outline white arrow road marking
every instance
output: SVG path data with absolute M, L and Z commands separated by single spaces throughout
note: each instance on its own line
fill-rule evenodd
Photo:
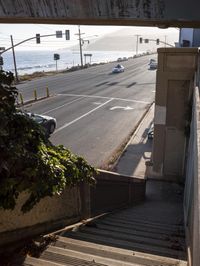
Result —
M 103 103 L 99 102 L 93 102 L 94 105 L 101 105 Z
M 135 109 L 133 108 L 128 106 L 124 107 L 120 106 L 115 106 L 110 108 L 111 111 L 117 109 L 122 109 L 126 111 Z
M 54 134 L 69 126 L 74 123 L 86 116 L 90 114 L 100 108 L 113 100 L 112 97 L 111 99 L 102 104 L 88 112 L 77 118 L 70 122 L 65 124 L 56 130 L 55 130 Z

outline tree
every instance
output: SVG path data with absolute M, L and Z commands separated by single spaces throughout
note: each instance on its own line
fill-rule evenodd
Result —
M 22 207 L 22 212 L 27 212 L 39 201 L 46 196 L 51 196 L 62 193 L 66 186 L 74 186 L 84 181 L 90 184 L 94 184 L 95 180 L 93 177 L 96 172 L 95 168 L 89 165 L 84 158 L 72 154 L 69 150 L 62 146 L 54 146 L 46 137 L 42 127 L 17 108 L 16 101 L 18 94 L 17 88 L 12 86 L 14 78 L 11 72 L 0 71 L 0 151 L 0 207 L 7 209 L 14 209 L 18 196 L 23 191 L 29 192 L 29 197 Z

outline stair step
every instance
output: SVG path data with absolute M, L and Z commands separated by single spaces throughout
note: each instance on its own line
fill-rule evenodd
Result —
M 82 229 L 81 227 L 81 232 L 95 234 L 93 235 L 109 236 L 112 238 L 129 241 L 131 242 L 134 241 L 134 242 L 143 244 L 147 245 L 156 246 L 160 248 L 162 248 L 161 247 L 170 249 L 173 244 L 179 246 L 180 246 L 180 250 L 183 250 L 181 243 L 174 243 L 171 241 L 167 241 L 149 238 L 141 236 L 135 235 L 131 235 L 123 232 L 123 233 L 117 231 L 109 230 L 102 229 L 97 227 L 98 228 L 93 228 L 85 226 Z
M 183 238 L 170 236 L 169 234 L 158 234 L 144 231 L 131 229 L 128 228 L 128 229 L 122 225 L 123 226 L 113 225 L 108 225 L 105 223 L 96 223 L 97 228 L 111 231 L 115 232 L 124 233 L 129 235 L 133 237 L 135 236 L 147 238 L 158 240 L 160 240 L 172 243 L 173 241 L 177 243 L 177 242 L 181 242 L 184 243 L 184 239 Z M 90 224 L 89 224 L 85 227 L 90 226 Z
M 137 252 L 130 250 L 122 249 L 98 244 L 70 238 L 64 237 L 59 237 L 59 239 L 55 242 L 55 246 L 67 249 L 89 254 L 108 258 L 123 262 L 135 263 L 140 265 L 144 265 L 148 266 L 149 265 L 158 266 L 162 265 L 165 266 L 178 265 L 176 264 L 181 262 L 174 259 L 154 255 Z M 187 265 L 185 263 L 185 261 L 183 265 Z
M 110 225 L 122 226 L 130 229 L 130 230 L 133 229 L 140 230 L 146 232 L 150 232 L 159 234 L 170 235 L 168 234 L 176 236 L 184 237 L 184 231 L 180 230 L 169 229 L 165 228 L 160 228 L 158 227 L 145 224 L 132 222 L 126 221 L 121 221 L 117 219 L 116 220 L 114 219 L 106 218 L 106 219 L 99 221 L 95 222 L 98 223 L 102 223 Z
M 128 220 L 132 220 L 136 222 L 141 222 L 145 223 L 158 225 L 162 225 L 166 227 L 176 227 L 183 226 L 183 220 L 179 219 L 174 219 L 174 221 L 168 221 L 166 218 L 160 217 L 155 218 L 158 214 L 152 211 L 149 214 L 145 212 L 145 213 L 138 214 L 134 212 L 126 213 L 117 213 L 110 215 L 107 216 L 108 218 L 111 217 L 115 219 L 119 219 Z M 159 214 L 160 216 L 160 213 Z
M 123 240 L 115 238 L 113 238 L 110 236 L 105 236 L 90 232 L 85 233 L 83 232 L 79 232 L 75 233 L 73 232 L 69 232 L 65 234 L 62 236 L 71 237 L 77 239 L 94 242 L 95 243 L 109 245 L 116 247 L 123 248 L 131 250 L 139 251 L 140 252 L 151 253 L 157 255 L 175 258 L 178 259 L 185 259 L 185 252 L 177 250 L 160 247 L 157 247 L 134 242 L 133 238 L 132 241 Z
M 49 246 L 47 250 L 43 252 L 42 257 L 42 258 L 61 263 L 67 263 L 70 265 L 74 265 L 79 266 L 77 265 L 84 266 L 82 265 L 101 266 L 106 266 L 104 265 L 113 266 L 130 266 L 139 265 L 133 263 L 118 261 L 118 260 L 96 255 L 86 254 L 85 253 L 67 249 L 62 248 L 53 246 Z
M 161 230 L 172 231 L 183 231 L 184 233 L 184 226 L 180 225 L 178 225 L 170 224 L 172 225 L 160 223 L 154 223 L 150 222 L 146 219 L 147 220 L 137 219 L 132 219 L 124 218 L 120 216 L 118 217 L 113 217 L 109 216 L 103 219 L 105 220 L 102 221 L 110 221 L 115 222 L 117 221 L 121 223 L 125 223 L 138 225 L 147 226 L 153 228 L 157 228 Z M 99 222 L 101 221 L 100 219 Z
M 16 265 L 32 266 L 59 266 L 63 265 L 68 266 L 72 266 L 68 264 L 62 264 L 49 261 L 37 258 L 31 257 L 26 257 L 25 262 L 24 260 L 23 264 L 18 264 Z

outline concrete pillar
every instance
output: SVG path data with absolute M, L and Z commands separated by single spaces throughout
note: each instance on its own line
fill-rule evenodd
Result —
M 180 181 L 184 175 L 185 154 L 187 142 L 187 128 L 190 118 L 190 107 L 192 98 L 192 94 L 194 86 L 194 78 L 197 67 L 197 62 L 198 48 L 158 48 L 158 64 L 156 88 L 155 106 L 154 129 L 153 158 L 153 176 L 167 180 Z

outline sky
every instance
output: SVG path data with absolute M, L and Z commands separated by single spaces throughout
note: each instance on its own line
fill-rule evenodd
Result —
M 10 35 L 12 35 L 14 43 L 15 44 L 28 38 L 34 37 L 37 34 L 43 35 L 50 34 L 54 34 L 58 31 L 66 32 L 64 30 L 70 30 L 70 40 L 65 40 L 65 37 L 61 38 L 51 37 L 43 37 L 40 44 L 36 44 L 35 39 L 31 41 L 26 42 L 16 47 L 16 49 L 21 50 L 51 50 L 67 48 L 74 46 L 78 44 L 78 36 L 76 35 L 78 32 L 78 25 L 62 25 L 40 24 L 0 24 L 0 47 L 8 48 L 11 46 Z M 140 27 L 106 26 L 86 26 L 82 25 L 81 28 L 82 38 L 91 42 L 93 42 L 98 39 L 103 37 L 108 34 L 111 34 L 121 29 L 128 28 L 134 28 L 135 34 L 143 34 L 147 35 L 156 34 L 160 35 L 165 36 L 172 33 L 178 33 L 178 29 L 173 28 L 165 29 L 161 29 L 149 27 Z

